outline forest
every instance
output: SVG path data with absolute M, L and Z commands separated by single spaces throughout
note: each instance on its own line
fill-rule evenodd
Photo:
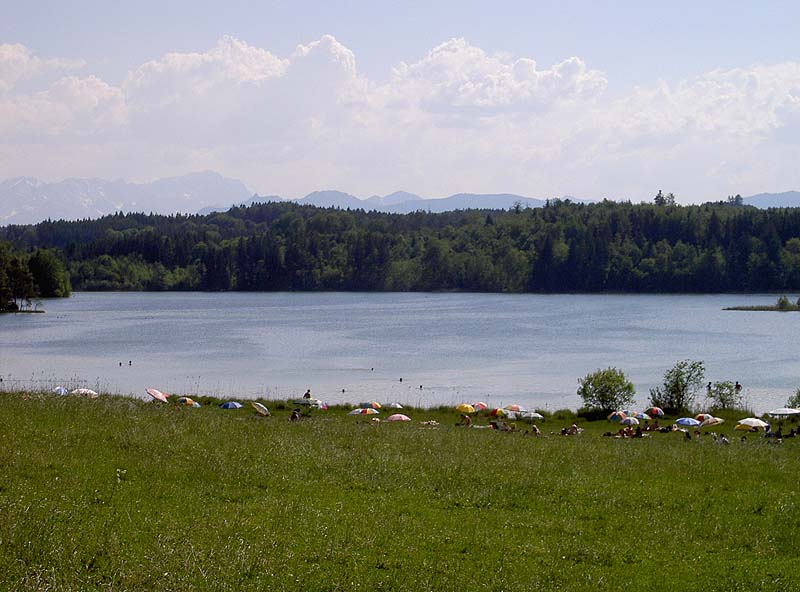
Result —
M 6 290 L 23 267 L 32 275 L 29 284 L 38 296 L 64 295 L 73 290 L 343 291 L 616 292 L 731 292 L 800 290 L 800 209 L 757 209 L 735 202 L 682 206 L 669 199 L 637 204 L 605 201 L 591 205 L 551 199 L 545 207 L 400 214 L 321 208 L 290 203 L 262 203 L 207 215 L 116 214 L 95 220 L 43 222 L 35 225 L 0 227 L 0 290 Z

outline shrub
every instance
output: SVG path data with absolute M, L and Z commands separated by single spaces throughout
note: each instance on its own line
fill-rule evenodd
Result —
M 665 372 L 662 386 L 650 390 L 650 401 L 652 405 L 662 408 L 667 414 L 672 415 L 691 408 L 694 403 L 696 395 L 704 381 L 705 371 L 703 361 L 682 360 L 676 363 L 674 367 Z
M 613 367 L 602 370 L 598 370 L 579 380 L 579 386 L 577 393 L 583 400 L 585 406 L 591 410 L 612 411 L 627 406 L 632 402 L 635 391 L 633 384 L 629 381 L 623 372 Z
M 783 310 L 788 310 L 791 306 L 791 305 L 788 299 L 785 295 L 783 295 L 778 298 L 777 305 L 778 309 Z

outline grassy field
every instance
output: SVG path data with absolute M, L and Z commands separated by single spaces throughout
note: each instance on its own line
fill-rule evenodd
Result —
M 612 425 L 598 421 L 576 437 L 528 435 L 456 428 L 457 412 L 440 410 L 407 410 L 414 423 L 375 425 L 346 415 L 344 408 L 316 412 L 293 425 L 284 409 L 271 418 L 258 418 L 248 408 L 226 412 L 213 406 L 191 409 L 121 398 L 88 399 L 7 393 L 0 396 L 0 590 L 781 590 L 800 590 L 800 492 L 800 438 L 774 444 L 753 435 L 743 443 L 729 421 L 721 429 L 733 439 L 730 446 L 716 445 L 708 438 L 685 442 L 681 434 L 657 434 L 641 440 L 616 440 L 599 436 Z M 552 419 L 541 425 L 546 435 L 568 423 Z M 418 420 L 440 420 L 439 428 L 421 428 Z

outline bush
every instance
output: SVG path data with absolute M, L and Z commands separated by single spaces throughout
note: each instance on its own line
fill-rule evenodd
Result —
M 576 418 L 576 414 L 572 410 L 566 409 L 560 409 L 552 412 L 551 417 L 553 420 L 568 421 L 574 421 Z
M 780 296 L 777 302 L 777 308 L 781 310 L 788 310 L 791 306 L 791 305 L 788 299 L 785 295 L 781 295 L 783 296 Z
M 654 406 L 661 407 L 669 416 L 685 410 L 690 410 L 694 403 L 696 396 L 704 381 L 705 371 L 703 361 L 682 360 L 676 363 L 674 367 L 665 372 L 662 386 L 650 390 L 650 403 Z
M 583 400 L 585 406 L 590 410 L 609 412 L 627 406 L 632 402 L 635 392 L 634 386 L 627 378 L 623 372 L 613 367 L 602 370 L 598 370 L 579 380 L 579 386 L 577 393 Z

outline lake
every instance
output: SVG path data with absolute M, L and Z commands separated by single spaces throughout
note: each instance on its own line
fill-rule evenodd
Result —
M 635 384 L 639 406 L 647 404 L 649 388 L 659 384 L 664 372 L 680 359 L 704 360 L 707 381 L 738 380 L 743 384 L 746 402 L 759 413 L 782 405 L 800 384 L 800 313 L 722 311 L 724 306 L 774 304 L 776 295 L 544 295 L 377 293 L 76 293 L 69 299 L 45 300 L 46 314 L 0 315 L 0 389 L 85 386 L 106 392 L 142 396 L 147 386 L 173 393 L 244 397 L 295 398 L 311 387 L 313 396 L 331 403 L 371 400 L 429 406 L 482 399 L 491 405 L 516 403 L 553 410 L 581 405 L 576 393 L 578 377 L 609 365 L 622 369 Z

